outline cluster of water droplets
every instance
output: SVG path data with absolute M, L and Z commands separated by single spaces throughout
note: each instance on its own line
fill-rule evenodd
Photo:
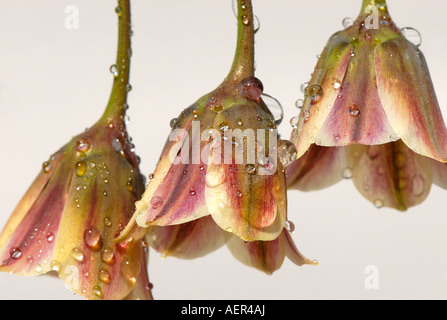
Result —
M 232 10 L 237 20 L 238 18 L 238 1 L 236 0 L 232 0 Z M 257 16 L 255 14 L 253 23 L 254 32 L 257 33 L 260 27 L 260 22 Z M 242 15 L 242 21 L 244 25 L 249 25 L 251 22 L 247 15 Z M 242 10 L 246 10 L 247 7 L 246 6 L 244 2 L 242 2 L 241 7 Z

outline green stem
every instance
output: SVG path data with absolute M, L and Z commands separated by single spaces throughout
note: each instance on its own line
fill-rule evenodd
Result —
M 360 15 L 362 15 L 366 13 L 369 14 L 370 12 L 370 6 L 374 6 L 378 8 L 379 12 L 383 15 L 383 14 L 388 15 L 388 10 L 386 2 L 386 0 L 363 0 L 361 10 Z
M 118 5 L 116 8 L 116 13 L 118 16 L 118 40 L 116 62 L 112 68 L 114 68 L 114 80 L 111 93 L 109 99 L 106 109 L 101 119 L 115 119 L 118 117 L 123 118 L 126 108 L 124 106 L 127 101 L 127 96 L 130 89 L 129 79 L 130 69 L 131 43 L 131 25 L 130 0 L 118 0 Z
M 240 81 L 246 78 L 254 75 L 254 18 L 251 0 L 238 0 L 238 19 L 236 51 L 231 69 L 226 79 L 236 81 Z

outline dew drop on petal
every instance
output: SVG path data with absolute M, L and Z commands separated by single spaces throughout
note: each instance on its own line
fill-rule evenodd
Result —
M 278 156 L 280 160 L 282 165 L 284 168 L 286 167 L 295 160 L 296 160 L 297 155 L 297 151 L 295 146 L 291 141 L 285 140 L 280 140 L 278 144 Z
M 345 17 L 342 21 L 342 24 L 344 28 L 348 28 L 352 26 L 353 24 L 353 19 L 349 17 Z
M 349 111 L 350 116 L 354 117 L 358 117 L 360 114 L 359 106 L 354 104 L 352 105 L 348 108 L 348 113 Z
M 280 125 L 283 119 L 284 115 L 284 111 L 282 106 L 280 102 L 275 98 L 267 94 L 263 93 L 262 98 L 264 102 L 272 114 L 276 125 Z
M 82 249 L 78 248 L 73 248 L 72 252 L 72 256 L 75 260 L 79 262 L 83 262 L 85 258 L 84 253 L 83 255 Z
M 138 275 L 140 271 L 140 263 L 136 259 L 128 257 L 125 257 L 122 262 L 121 267 L 121 272 L 125 279 L 129 281 L 131 284 L 135 284 L 137 280 Z
M 112 140 L 112 145 L 114 149 L 114 150 L 118 152 L 122 150 L 122 145 L 120 141 L 118 141 L 120 140 L 116 138 Z
M 374 201 L 374 206 L 377 208 L 382 208 L 384 205 L 383 201 L 379 199 L 378 199 Z
M 308 87 L 307 94 L 311 100 L 311 103 L 314 104 L 318 103 L 321 99 L 323 97 L 324 93 L 323 89 L 318 85 L 312 85 Z
M 170 125 L 171 129 L 175 129 L 178 123 L 179 123 L 179 119 L 177 118 L 173 118 L 172 120 L 171 118 Z
M 87 170 L 87 165 L 85 161 L 81 160 L 82 161 L 78 161 L 75 165 L 75 169 L 77 176 L 81 177 L 82 176 L 84 175 Z
M 20 249 L 15 247 L 10 250 L 10 257 L 15 260 L 17 260 L 21 258 L 22 257 L 22 253 Z
M 105 269 L 100 269 L 98 273 L 98 279 L 102 282 L 106 284 L 110 284 L 111 280 L 110 272 Z
M 84 236 L 84 240 L 87 246 L 95 250 L 98 250 L 101 245 L 102 240 L 101 239 L 101 235 L 99 231 L 95 226 L 91 226 L 85 231 Z
M 61 269 L 62 263 L 57 260 L 52 260 L 50 263 L 50 267 L 52 271 L 54 271 L 59 272 Z
M 263 85 L 261 81 L 257 78 L 255 77 L 249 77 L 242 80 L 239 85 L 239 91 L 245 99 L 256 100 L 260 98 L 263 92 Z
M 421 45 L 422 41 L 422 37 L 419 31 L 411 27 L 405 27 L 401 29 L 402 34 L 406 37 L 405 38 L 416 46 L 418 47 Z
M 340 89 L 341 85 L 341 81 L 339 79 L 335 78 L 333 78 L 331 82 L 333 88 L 336 90 Z
M 295 106 L 296 108 L 300 109 L 302 108 L 304 104 L 304 100 L 302 99 L 298 99 L 297 101 L 296 99 Z
M 46 161 L 47 162 L 43 162 L 42 166 L 42 170 L 46 173 L 47 173 L 51 170 L 52 166 L 50 162 Z
M 97 285 L 93 287 L 93 294 L 100 298 L 104 297 L 103 296 L 102 290 L 100 286 Z
M 50 232 L 46 234 L 46 238 L 48 242 L 52 242 L 55 238 L 55 236 L 53 232 Z
M 89 150 L 90 146 L 90 145 L 87 140 L 83 139 L 79 139 L 81 140 L 77 141 L 77 150 L 80 152 L 85 152 Z
M 163 199 L 162 198 L 158 196 L 154 196 L 150 201 L 152 208 L 155 209 L 159 208 L 163 203 Z
M 295 224 L 291 221 L 290 220 L 286 220 L 285 223 L 285 227 L 288 232 L 293 233 L 295 229 Z
M 345 168 L 342 173 L 342 177 L 345 179 L 351 179 L 353 175 L 352 169 L 348 167 L 349 168 Z
M 108 264 L 112 264 L 114 261 L 114 253 L 112 249 L 110 248 L 104 248 L 101 252 L 101 257 L 102 261 Z
M 245 168 L 245 172 L 248 174 L 252 175 L 256 174 L 256 166 L 253 164 L 246 164 L 244 168 Z

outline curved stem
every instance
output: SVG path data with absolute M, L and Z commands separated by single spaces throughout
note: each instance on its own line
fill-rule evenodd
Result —
M 118 41 L 116 61 L 115 65 L 112 66 L 114 75 L 114 80 L 111 93 L 109 99 L 106 109 L 101 119 L 114 119 L 119 116 L 123 117 L 126 108 L 122 106 L 126 104 L 128 92 L 130 89 L 129 79 L 130 69 L 131 43 L 131 25 L 130 0 L 118 0 L 118 5 L 116 8 L 116 13 L 118 16 Z
M 240 81 L 247 77 L 254 76 L 254 19 L 252 5 L 252 0 L 238 0 L 238 19 L 236 51 L 231 69 L 226 79 L 236 81 Z

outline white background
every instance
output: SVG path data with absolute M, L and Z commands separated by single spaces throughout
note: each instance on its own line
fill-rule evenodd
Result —
M 225 247 L 200 259 L 185 261 L 174 258 L 161 259 L 160 255 L 151 250 L 149 273 L 155 299 L 447 299 L 447 227 L 446 194 L 435 185 L 425 203 L 404 213 L 384 208 L 378 210 L 357 192 L 351 181 L 343 181 L 333 187 L 313 193 L 289 191 L 289 218 L 297 225 L 293 237 L 302 253 L 309 258 L 318 260 L 320 265 L 299 267 L 286 260 L 280 270 L 270 276 L 237 262 Z M 102 113 L 108 99 L 113 78 L 108 69 L 115 61 L 117 21 L 114 11 L 117 2 L 110 0 L 8 0 L 1 0 L 2 16 L 0 26 L 0 135 L 1 139 L 0 176 L 0 226 L 4 225 L 10 214 L 49 156 L 76 135 L 94 123 Z M 141 169 L 145 175 L 152 172 L 170 129 L 169 121 L 183 109 L 219 85 L 228 72 L 233 58 L 236 40 L 236 22 L 229 0 L 132 0 L 132 11 L 134 38 L 131 71 L 132 90 L 129 97 L 129 130 L 142 161 Z M 293 103 L 301 97 L 300 84 L 308 80 L 319 55 L 331 34 L 342 28 L 341 20 L 346 17 L 355 18 L 360 10 L 361 0 L 254 0 L 253 6 L 262 26 L 256 36 L 256 74 L 264 83 L 265 92 L 277 98 L 285 109 L 285 118 L 280 128 L 283 137 L 290 137 L 289 119 L 299 113 Z M 428 0 L 421 6 L 418 0 L 388 0 L 390 14 L 399 27 L 411 26 L 419 30 L 423 37 L 421 48 L 426 57 L 444 116 L 447 120 L 447 27 L 445 23 L 446 1 Z M 0 273 L 0 299 L 83 299 L 68 291 L 61 280 L 45 276 L 26 278 Z M 65 8 L 68 4 L 79 7 L 79 30 L 65 29 Z M 365 267 L 375 265 L 379 272 L 379 289 L 365 289 Z

